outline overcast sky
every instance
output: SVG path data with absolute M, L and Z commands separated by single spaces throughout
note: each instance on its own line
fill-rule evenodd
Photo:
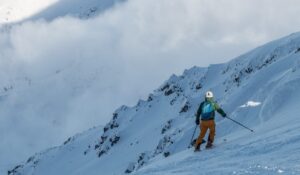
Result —
M 23 77 L 29 77 L 32 81 L 31 85 L 22 82 L 10 96 L 0 102 L 0 138 L 6 140 L 0 146 L 0 166 L 6 162 L 12 163 L 24 159 L 35 152 L 60 143 L 67 137 L 96 125 L 103 125 L 111 117 L 111 113 L 121 104 L 134 105 L 139 98 L 144 98 L 157 87 L 173 73 L 179 74 L 194 65 L 201 66 L 225 62 L 251 49 L 267 42 L 300 30 L 300 1 L 296 0 L 129 0 L 129 1 L 109 10 L 97 17 L 89 20 L 81 20 L 70 17 L 60 18 L 51 22 L 39 21 L 29 22 L 15 27 L 8 33 L 2 32 L 0 36 L 0 56 L 1 86 L 5 86 Z M 26 6 L 31 5 L 24 0 L 18 6 Z M 49 3 L 45 0 L 37 8 Z M 2 154 L 10 157 L 4 161 Z

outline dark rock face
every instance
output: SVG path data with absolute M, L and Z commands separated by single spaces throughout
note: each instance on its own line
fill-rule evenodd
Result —
M 121 137 L 118 134 L 117 129 L 119 128 L 119 124 L 118 119 L 119 119 L 119 115 L 116 111 L 113 115 L 112 120 L 104 127 L 102 137 L 101 135 L 100 140 L 93 148 L 99 152 L 97 153 L 99 158 L 108 152 L 111 148 L 112 147 L 118 143 Z M 126 110 L 126 108 L 121 108 L 124 110 Z
M 164 126 L 161 131 L 161 134 L 163 134 L 167 131 L 172 127 L 172 124 L 173 120 L 171 120 L 167 121 L 167 122 Z
M 23 167 L 23 165 L 18 165 L 11 170 L 9 170 L 7 174 L 10 175 L 18 175 L 18 169 L 24 168 Z
M 188 111 L 190 108 L 190 103 L 188 102 L 186 102 L 184 106 L 181 108 L 180 113 L 184 113 Z
M 202 86 L 200 83 L 196 85 L 196 89 L 199 90 L 203 87 Z
M 73 139 L 74 138 L 70 137 L 63 143 L 65 145 L 72 141 Z
M 164 157 L 168 157 L 170 154 L 170 152 L 164 152 Z
M 120 139 L 120 137 L 116 135 L 114 135 L 114 136 L 109 139 L 109 140 L 111 144 L 112 147 L 114 144 L 115 146 L 116 142 L 117 144 Z

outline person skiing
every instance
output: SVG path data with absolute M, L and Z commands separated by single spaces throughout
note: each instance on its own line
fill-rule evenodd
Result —
M 197 111 L 196 115 L 196 119 L 195 123 L 200 126 L 200 133 L 196 142 L 194 146 L 195 147 L 195 151 L 200 151 L 200 147 L 203 139 L 208 129 L 210 130 L 209 133 L 209 138 L 207 142 L 206 148 L 211 148 L 213 145 L 215 133 L 215 120 L 214 122 L 215 115 L 215 111 L 216 111 L 223 116 L 221 117 L 226 117 L 226 114 L 213 99 L 214 95 L 211 91 L 207 91 L 205 95 L 205 99 L 200 105 Z M 200 121 L 200 114 L 201 116 L 201 124 Z

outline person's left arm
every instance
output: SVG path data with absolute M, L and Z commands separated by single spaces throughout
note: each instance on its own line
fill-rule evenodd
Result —
M 214 103 L 215 110 L 221 115 L 223 116 L 221 117 L 226 117 L 227 116 L 223 109 L 216 103 Z

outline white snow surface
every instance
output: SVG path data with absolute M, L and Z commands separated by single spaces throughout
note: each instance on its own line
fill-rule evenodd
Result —
M 249 101 L 247 103 L 241 106 L 239 106 L 243 108 L 248 107 L 255 107 L 261 105 L 261 102 Z
M 186 71 L 180 76 L 173 75 L 160 87 L 148 96 L 148 100 L 140 100 L 135 107 L 123 106 L 116 110 L 111 120 L 104 128 L 97 127 L 72 137 L 61 146 L 34 155 L 26 161 L 10 170 L 10 174 L 19 175 L 64 175 L 68 174 L 77 175 L 104 175 L 125 174 L 126 170 L 136 175 L 155 174 L 189 175 L 210 174 L 216 175 L 237 174 L 282 174 L 293 175 L 300 174 L 300 120 L 299 116 L 300 82 L 300 70 L 299 66 L 300 54 L 300 33 L 296 33 L 287 37 L 277 40 L 255 49 L 227 63 L 210 66 L 206 68 L 194 67 Z M 246 125 L 256 132 L 252 133 L 229 120 L 216 115 L 217 129 L 215 147 L 210 150 L 203 149 L 198 153 L 194 153 L 192 148 L 188 148 L 195 125 L 195 112 L 203 99 L 206 90 L 212 90 L 215 95 L 215 99 L 230 117 Z M 239 108 L 244 104 L 249 104 L 249 101 L 262 103 L 254 107 Z
M 8 0 L 0 0 L 0 24 L 4 23 L 8 23 L 20 21 L 38 12 L 56 2 L 58 1 L 56 0 Z

